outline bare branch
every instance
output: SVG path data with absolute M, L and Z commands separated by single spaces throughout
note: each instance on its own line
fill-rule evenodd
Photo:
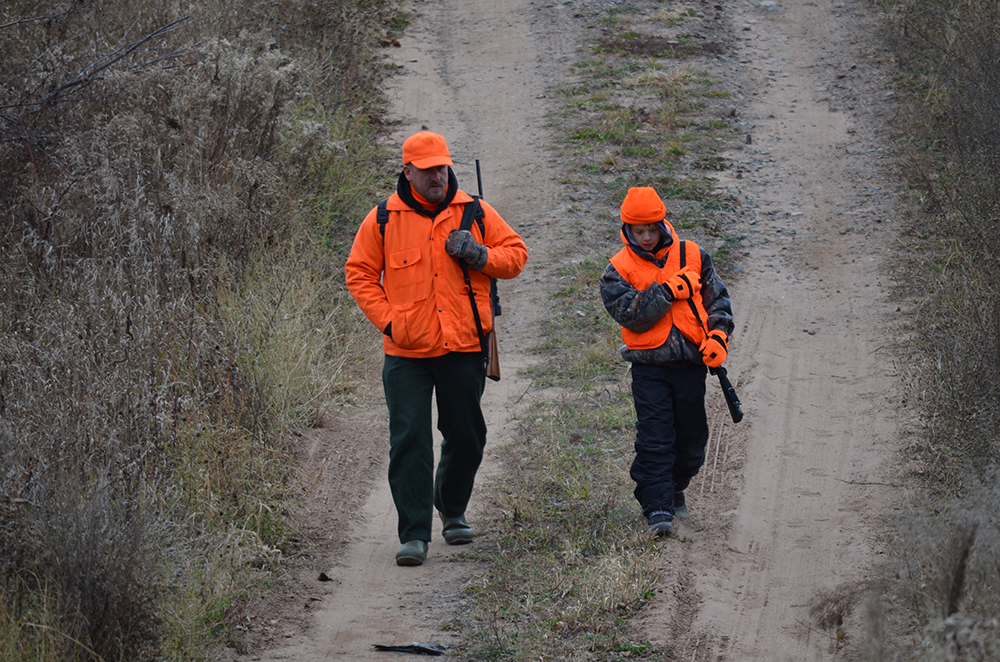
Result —
M 101 58 L 84 69 L 74 80 L 70 81 L 54 91 L 39 103 L 43 104 L 57 96 L 62 89 L 88 82 L 93 79 L 94 75 L 110 67 L 136 50 L 143 44 L 149 41 L 172 31 L 190 19 L 190 15 L 176 20 L 162 27 L 140 39 L 122 46 Z M 92 69 L 96 63 L 108 58 L 112 58 L 102 66 L 93 69 L 92 73 L 87 74 L 88 70 Z
M 153 59 L 135 66 L 132 71 L 143 71 L 148 69 L 153 65 L 159 62 L 170 59 L 182 56 L 186 51 L 184 50 L 176 50 L 172 52 Z
M 67 11 L 59 14 L 27 18 L 21 19 L 0 25 L 0 30 L 1 30 L 19 25 L 38 21 L 56 19 L 70 14 L 74 10 L 67 10 Z
M 103 55 L 89 64 L 78 74 L 72 79 L 62 84 L 39 101 L 20 104 L 12 104 L 0 106 L 0 110 L 11 108 L 24 108 L 48 104 L 54 102 L 68 90 L 104 79 L 97 74 L 107 69 L 134 52 L 147 42 L 151 40 L 164 35 L 178 28 L 184 23 L 190 20 L 190 15 L 176 20 L 137 40 L 125 44 Z M 101 66 L 95 66 L 102 62 Z

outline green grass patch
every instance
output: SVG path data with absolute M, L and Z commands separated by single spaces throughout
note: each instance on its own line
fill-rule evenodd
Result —
M 484 552 L 486 573 L 469 589 L 476 598 L 471 617 L 475 624 L 470 654 L 492 660 L 585 659 L 624 660 L 648 650 L 646 644 L 638 644 L 629 619 L 649 602 L 659 575 L 658 544 L 649 536 L 634 497 L 628 471 L 633 455 L 634 409 L 623 363 L 619 355 L 620 329 L 602 307 L 597 284 L 607 262 L 595 256 L 558 270 L 551 317 L 544 323 L 545 347 L 536 348 L 545 359 L 527 372 L 537 386 L 557 386 L 562 395 L 554 400 L 537 400 L 519 415 L 521 434 L 500 451 L 505 477 L 485 490 L 490 506 L 494 548 Z M 609 220 L 606 236 L 610 238 L 618 225 Z
M 659 575 L 657 542 L 650 538 L 633 495 L 628 470 L 633 454 L 634 410 L 625 372 L 627 367 L 618 354 L 620 330 L 601 305 L 597 284 L 607 262 L 596 256 L 562 268 L 554 275 L 561 283 L 552 296 L 552 313 L 544 325 L 545 345 L 537 349 L 547 359 L 527 371 L 537 386 L 557 386 L 562 395 L 556 400 L 537 400 L 520 415 L 522 434 L 501 450 L 505 479 L 486 490 L 493 514 L 489 526 L 495 533 L 495 549 L 483 552 L 487 571 L 470 589 L 476 598 L 473 614 L 475 636 L 469 652 L 484 659 L 517 660 L 566 657 L 623 660 L 648 650 L 644 644 L 638 644 L 629 619 L 649 602 Z M 612 239 L 618 225 L 610 218 L 602 218 L 609 226 L 601 235 Z
M 606 655 L 628 651 L 633 637 L 627 618 L 645 605 L 658 577 L 656 543 L 646 534 L 633 499 L 627 471 L 631 456 L 631 399 L 624 396 L 596 405 L 587 395 L 556 403 L 539 402 L 523 414 L 525 436 L 501 449 L 506 479 L 489 490 L 494 516 L 489 525 L 497 537 L 495 549 L 487 553 L 487 572 L 470 590 L 477 597 L 473 617 L 478 627 L 472 653 L 492 659 L 533 659 L 566 656 L 570 659 L 588 652 Z
M 717 171 L 725 170 L 729 165 L 725 158 L 717 155 L 711 155 L 699 157 L 695 163 L 695 167 L 699 169 Z
M 469 589 L 475 597 L 468 654 L 482 660 L 581 659 L 608 660 L 659 659 L 662 655 L 635 633 L 630 621 L 652 598 L 659 573 L 658 544 L 648 534 L 627 473 L 633 457 L 635 416 L 626 364 L 620 357 L 621 331 L 600 302 L 599 281 L 609 254 L 620 249 L 618 206 L 630 186 L 653 185 L 672 208 L 690 209 L 692 226 L 703 232 L 724 209 L 709 180 L 690 164 L 704 158 L 706 166 L 724 167 L 724 161 L 714 153 L 711 138 L 731 130 L 727 122 L 711 123 L 724 114 L 712 106 L 726 97 L 708 71 L 637 57 L 649 38 L 640 28 L 619 24 L 621 12 L 608 15 L 603 24 L 629 30 L 592 46 L 596 56 L 577 64 L 573 73 L 583 79 L 563 91 L 566 111 L 559 119 L 563 149 L 570 154 L 561 183 L 600 191 L 599 201 L 583 212 L 570 254 L 584 257 L 552 274 L 556 284 L 539 346 L 533 348 L 540 361 L 523 372 L 537 388 L 554 388 L 558 396 L 536 400 L 518 415 L 519 437 L 500 450 L 505 477 L 483 491 L 490 505 L 491 546 L 481 549 L 485 572 Z M 692 58 L 704 55 L 686 39 L 660 44 Z M 574 203 L 569 213 L 584 211 L 584 203 Z

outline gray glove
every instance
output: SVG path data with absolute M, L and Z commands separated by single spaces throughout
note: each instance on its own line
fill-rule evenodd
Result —
M 448 254 L 454 257 L 463 259 L 472 270 L 482 270 L 486 265 L 488 257 L 488 251 L 486 247 L 475 240 L 470 231 L 466 230 L 452 230 L 446 240 L 445 249 Z

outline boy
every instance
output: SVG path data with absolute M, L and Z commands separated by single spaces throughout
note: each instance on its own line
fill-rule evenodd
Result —
M 707 367 L 719 367 L 727 357 L 728 337 L 734 327 L 728 290 L 715 272 L 709 255 L 692 241 L 681 241 L 667 220 L 667 208 L 652 187 L 632 187 L 621 206 L 621 237 L 626 246 L 612 257 L 599 282 L 605 308 L 622 328 L 622 358 L 632 363 L 632 390 L 637 415 L 635 457 L 629 474 L 636 484 L 634 492 L 651 532 L 662 538 L 673 532 L 673 518 L 687 519 L 689 515 L 683 492 L 703 464 L 709 432 L 704 403 Z

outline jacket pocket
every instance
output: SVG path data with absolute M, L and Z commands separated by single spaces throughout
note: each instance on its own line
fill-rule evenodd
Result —
M 429 349 L 428 329 L 430 326 L 429 313 L 426 307 L 413 307 L 396 313 L 393 320 L 393 343 L 402 349 L 415 350 Z
M 420 247 L 412 247 L 388 253 L 387 258 L 387 266 L 384 278 L 387 295 L 394 306 L 401 306 L 426 299 L 427 295 L 425 284 L 425 270 L 422 261 Z

